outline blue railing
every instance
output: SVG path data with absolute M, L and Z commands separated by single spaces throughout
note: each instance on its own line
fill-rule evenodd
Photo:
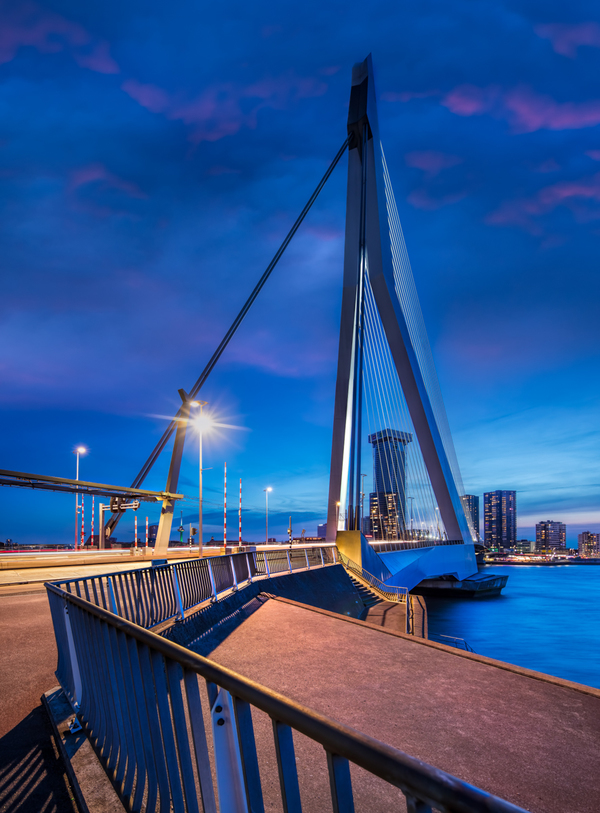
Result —
M 354 813 L 353 781 L 371 787 L 361 771 L 351 778 L 350 763 L 400 790 L 411 813 L 431 813 L 434 809 L 448 813 L 521 813 L 525 811 L 379 741 L 298 704 L 238 674 L 173 643 L 87 599 L 52 584 L 46 584 L 58 648 L 57 678 L 126 809 L 134 813 L 236 813 L 261 813 L 276 806 L 288 813 L 302 813 L 298 767 L 307 783 L 311 809 Z M 296 756 L 294 737 L 302 734 L 321 746 L 329 777 L 329 791 L 312 776 L 317 766 L 311 753 L 309 765 L 301 765 L 303 750 Z M 262 713 L 269 720 L 273 744 L 255 738 L 254 726 Z M 388 810 L 397 807 L 398 795 L 391 789 Z M 269 752 L 274 744 L 275 761 Z
M 145 628 L 149 629 L 172 619 L 183 619 L 185 614 L 207 601 L 216 600 L 226 592 L 240 588 L 254 580 L 339 563 L 339 555 L 336 548 L 331 546 L 313 547 L 293 547 L 189 560 L 165 565 L 57 582 L 56 586 Z

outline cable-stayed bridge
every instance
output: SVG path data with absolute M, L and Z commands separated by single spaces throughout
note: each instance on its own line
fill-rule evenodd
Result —
M 182 405 L 127 491 L 144 499 L 143 483 L 174 435 L 167 481 L 163 492 L 151 492 L 162 504 L 154 553 L 165 554 L 170 540 L 182 458 L 191 409 L 228 344 L 234 339 L 246 316 L 340 160 L 348 152 L 347 198 L 342 302 L 327 514 L 327 541 L 337 543 L 341 552 L 385 583 L 411 589 L 424 580 L 444 576 L 459 582 L 477 573 L 474 545 L 478 537 L 463 503 L 464 489 L 410 264 L 380 135 L 371 56 L 353 68 L 346 138 L 307 203 L 190 391 L 179 389 Z M 113 512 L 99 533 L 99 547 L 104 547 L 124 513 L 119 502 L 112 499 Z M 42 487 L 34 475 L 12 472 L 4 484 Z M 117 487 L 87 484 L 88 492 L 114 497 Z M 57 490 L 83 491 L 83 484 L 67 484 L 55 478 Z

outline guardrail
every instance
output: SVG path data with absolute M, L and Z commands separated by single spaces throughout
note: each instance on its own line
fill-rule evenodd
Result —
M 437 539 L 435 540 L 392 541 L 370 541 L 369 543 L 373 550 L 379 553 L 384 552 L 389 552 L 401 550 L 411 550 L 421 548 L 454 545 L 464 545 L 463 539 L 457 540 Z
M 404 587 L 400 587 L 389 585 L 385 583 L 377 577 L 367 571 L 360 565 L 350 559 L 344 554 L 338 550 L 337 554 L 345 568 L 349 570 L 365 581 L 384 599 L 388 601 L 404 603 L 407 601 L 408 593 L 408 589 Z
M 406 798 L 408 812 L 431 813 L 433 808 L 450 813 L 521 813 L 525 811 L 383 743 L 313 711 L 55 585 L 46 584 L 58 648 L 57 677 L 126 809 L 135 813 L 200 813 L 217 813 L 235 813 L 264 813 L 263 785 L 273 792 L 272 776 L 264 776 L 275 763 L 268 755 L 259 761 L 254 726 L 259 711 L 271 719 L 283 811 L 301 813 L 302 809 L 293 732 L 304 735 L 324 747 L 329 775 L 331 800 L 323 799 L 320 810 L 332 805 L 335 812 L 354 810 L 350 762 L 399 789 Z M 201 678 L 206 684 L 208 703 L 201 697 Z M 214 761 L 216 782 L 211 772 L 211 751 Z
M 217 600 L 220 595 L 243 586 L 258 578 L 268 578 L 286 573 L 339 563 L 339 552 L 332 546 L 294 548 L 234 554 L 203 559 L 194 559 L 165 565 L 62 581 L 53 583 L 58 587 L 145 628 L 149 629 L 174 618 L 183 619 L 186 612 L 209 600 Z
M 408 588 L 389 585 L 367 571 L 360 565 L 350 559 L 338 549 L 337 554 L 340 558 L 345 568 L 367 583 L 371 589 L 375 591 L 382 599 L 387 601 L 406 604 L 406 611 L 405 630 L 406 634 L 413 634 L 413 615 L 412 598 L 409 594 Z
M 465 639 L 458 637 L 428 632 L 428 639 L 440 643 L 466 651 L 475 653 L 475 651 L 468 643 Z

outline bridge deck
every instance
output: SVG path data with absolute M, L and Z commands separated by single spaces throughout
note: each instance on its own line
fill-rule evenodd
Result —
M 295 700 L 365 732 L 535 813 L 592 813 L 598 810 L 600 780 L 592 765 L 600 766 L 600 691 L 553 678 L 429 642 L 419 642 L 366 624 L 285 600 L 275 599 L 268 601 L 216 647 L 208 657 Z M 310 766 L 299 776 L 306 810 L 318 810 L 326 792 L 327 778 L 323 750 L 299 736 L 296 746 L 300 765 Z M 356 810 L 383 811 L 400 808 L 397 791 L 355 769 Z M 255 720 L 260 753 L 273 751 L 269 721 Z

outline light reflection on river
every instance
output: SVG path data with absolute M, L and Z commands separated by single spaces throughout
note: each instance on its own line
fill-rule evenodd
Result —
M 486 566 L 483 572 L 509 575 L 507 585 L 500 596 L 483 599 L 450 599 L 426 598 L 430 632 L 464 638 L 476 653 L 577 682 L 600 688 L 600 566 L 565 565 L 561 566 Z

